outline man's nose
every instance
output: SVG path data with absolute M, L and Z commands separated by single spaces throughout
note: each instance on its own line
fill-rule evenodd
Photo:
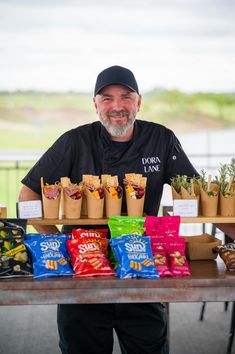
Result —
M 122 102 L 119 98 L 115 98 L 114 100 L 113 98 L 112 105 L 112 109 L 118 111 L 122 109 L 123 107 Z

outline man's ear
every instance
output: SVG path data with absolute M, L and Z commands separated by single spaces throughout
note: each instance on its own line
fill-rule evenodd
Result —
M 95 97 L 93 97 L 93 102 L 96 112 L 97 113 L 98 113 L 97 110 L 97 105 Z
M 140 110 L 142 100 L 142 96 L 140 94 L 138 97 L 137 108 L 138 113 Z

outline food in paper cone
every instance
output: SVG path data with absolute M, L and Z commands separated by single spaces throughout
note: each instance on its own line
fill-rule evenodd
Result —
M 174 200 L 177 199 L 181 199 L 181 194 L 177 192 L 173 186 L 171 186 L 172 195 L 172 199 Z
M 44 218 L 51 219 L 57 219 L 59 216 L 60 201 L 61 195 L 61 187 L 59 183 L 57 182 L 54 184 L 47 184 L 47 183 L 44 185 L 43 177 L 41 177 L 41 186 L 42 194 L 43 208 L 43 212 Z
M 147 177 L 143 177 L 141 174 L 137 174 L 131 173 L 129 174 L 125 174 L 125 177 L 124 182 L 126 195 L 127 211 L 128 216 L 142 216 L 143 214 L 145 196 L 147 180 Z
M 172 198 L 175 199 L 198 199 L 199 201 L 200 190 L 195 177 L 191 178 L 185 175 L 177 175 L 171 179 Z
M 87 204 L 87 196 L 86 191 L 87 187 L 89 189 L 91 186 L 92 181 L 97 180 L 99 180 L 99 176 L 91 175 L 82 175 L 82 183 L 83 189 L 82 187 L 83 197 L 81 209 L 81 215 L 85 217 L 89 216 L 88 215 Z
M 225 164 L 220 166 L 222 167 L 219 169 L 220 177 L 220 182 L 221 186 L 220 193 L 220 214 L 223 216 L 235 216 L 235 187 L 233 181 L 235 177 L 232 173 L 231 175 L 227 164 Z
M 81 213 L 82 197 L 82 186 L 78 184 L 76 184 L 70 183 L 69 185 L 63 188 L 64 202 L 64 212 L 65 218 L 71 219 L 73 218 L 75 219 L 80 218 Z
M 212 180 L 212 176 L 208 174 L 208 181 L 206 181 L 206 174 L 204 170 L 202 170 L 201 173 L 200 178 L 199 176 L 198 181 L 200 188 L 201 208 L 201 212 L 203 216 L 212 217 L 217 215 L 218 211 L 218 201 L 219 191 L 220 187 L 218 183 L 213 183 Z
M 70 178 L 66 177 L 61 177 L 60 179 L 60 183 L 63 190 L 66 187 L 71 183 Z M 65 217 L 64 206 L 64 193 L 61 193 L 61 197 L 60 204 L 62 219 L 63 218 Z
M 85 186 L 85 190 L 87 202 L 87 206 L 88 218 L 102 218 L 103 216 L 104 204 L 104 189 L 101 183 L 99 178 L 96 177 L 98 176 L 90 176 L 90 177 L 86 182 L 84 185 Z
M 171 180 L 171 184 L 172 198 L 173 200 L 177 199 L 181 199 L 181 176 L 179 175 L 174 176 Z
M 120 216 L 121 214 L 122 200 L 123 191 L 121 186 L 119 185 L 118 180 L 118 176 L 115 176 L 105 175 L 105 178 L 103 177 L 104 175 L 102 177 L 101 175 L 102 184 L 104 185 L 105 197 L 105 205 L 106 215 L 107 217 L 116 216 Z

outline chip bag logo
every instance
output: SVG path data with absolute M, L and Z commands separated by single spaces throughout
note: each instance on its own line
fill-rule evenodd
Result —
M 89 243 L 85 244 L 80 244 L 78 247 L 78 248 L 81 254 L 82 253 L 93 251 L 100 250 L 100 248 L 98 244 L 94 243 Z
M 91 232 L 87 231 L 89 232 L 82 232 L 80 235 L 80 237 L 100 237 L 100 235 L 95 232 Z
M 125 246 L 128 252 L 145 252 L 146 248 L 145 244 L 144 244 L 140 242 L 135 242 L 133 243 L 126 243 Z
M 59 249 L 61 242 L 54 240 L 52 241 L 45 241 L 41 242 L 41 249 L 42 251 L 53 250 L 55 251 Z

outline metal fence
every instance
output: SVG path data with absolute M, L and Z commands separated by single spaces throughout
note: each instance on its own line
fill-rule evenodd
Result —
M 20 156 L 16 159 L 6 155 L 0 157 L 0 204 L 7 206 L 8 212 L 8 217 L 14 217 L 16 214 L 16 204 L 21 186 L 21 180 L 38 159 L 40 156 L 40 154 L 32 155 L 28 154 Z M 211 173 L 214 175 L 217 173 L 221 163 L 229 163 L 231 159 L 235 154 L 195 154 L 193 155 L 188 155 L 191 161 L 198 171 L 205 169 L 207 173 Z

